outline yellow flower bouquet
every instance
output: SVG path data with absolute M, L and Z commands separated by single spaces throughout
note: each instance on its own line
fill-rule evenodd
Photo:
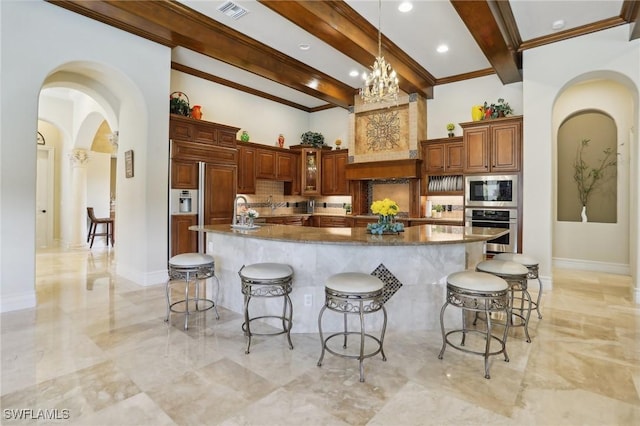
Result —
M 395 222 L 395 216 L 399 213 L 399 208 L 396 202 L 387 198 L 383 200 L 378 200 L 373 202 L 370 208 L 373 214 L 377 214 L 379 217 L 378 223 L 367 224 L 367 230 L 371 233 L 380 235 L 384 233 L 398 233 L 404 230 L 404 225 L 401 223 Z

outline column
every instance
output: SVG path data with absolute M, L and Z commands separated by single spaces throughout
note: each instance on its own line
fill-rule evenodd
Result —
M 86 210 L 87 198 L 86 194 L 87 188 L 87 165 L 89 160 L 89 156 L 87 151 L 83 149 L 74 149 L 69 155 L 71 170 L 71 178 L 70 199 L 72 204 L 69 209 L 70 215 L 69 219 L 70 227 L 70 238 L 68 244 L 69 248 L 78 248 L 86 246 L 87 224 L 87 214 Z

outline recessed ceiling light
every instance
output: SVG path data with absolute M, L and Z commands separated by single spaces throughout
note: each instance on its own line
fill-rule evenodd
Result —
M 408 1 L 402 1 L 398 7 L 398 9 L 399 11 L 404 13 L 408 12 L 412 10 L 413 6 L 412 2 Z
M 559 30 L 564 28 L 565 26 L 565 21 L 561 19 L 553 22 L 551 26 L 553 30 Z
M 437 47 L 437 52 L 440 53 L 444 53 L 448 51 L 449 49 L 449 48 L 446 44 L 442 44 Z
M 352 77 L 356 77 L 360 75 L 360 74 L 357 70 L 354 70 L 350 71 L 349 75 Z
M 310 49 L 310 45 L 307 43 L 300 43 L 299 45 L 299 49 L 305 51 L 309 50 Z

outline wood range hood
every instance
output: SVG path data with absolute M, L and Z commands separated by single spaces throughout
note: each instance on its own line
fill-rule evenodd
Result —
M 400 160 L 376 161 L 372 162 L 352 163 L 346 165 L 346 176 L 347 180 L 358 181 L 366 180 L 403 179 L 419 179 L 421 176 L 421 159 L 402 159 Z

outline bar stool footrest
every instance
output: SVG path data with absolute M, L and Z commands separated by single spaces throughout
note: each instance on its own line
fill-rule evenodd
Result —
M 361 358 L 360 354 L 354 355 L 350 355 L 345 353 L 337 352 L 333 350 L 328 346 L 328 342 L 335 337 L 343 337 L 346 335 L 354 335 L 361 336 L 361 333 L 357 331 L 349 331 L 347 332 L 339 332 L 332 334 L 325 339 L 323 343 L 324 349 L 328 352 L 334 355 L 345 358 L 354 359 L 363 359 L 372 357 L 382 352 L 382 343 L 380 339 L 370 334 L 365 333 L 364 337 L 372 340 L 376 342 L 377 348 L 371 352 L 363 354 Z M 386 358 L 383 352 L 383 361 L 386 361 Z

